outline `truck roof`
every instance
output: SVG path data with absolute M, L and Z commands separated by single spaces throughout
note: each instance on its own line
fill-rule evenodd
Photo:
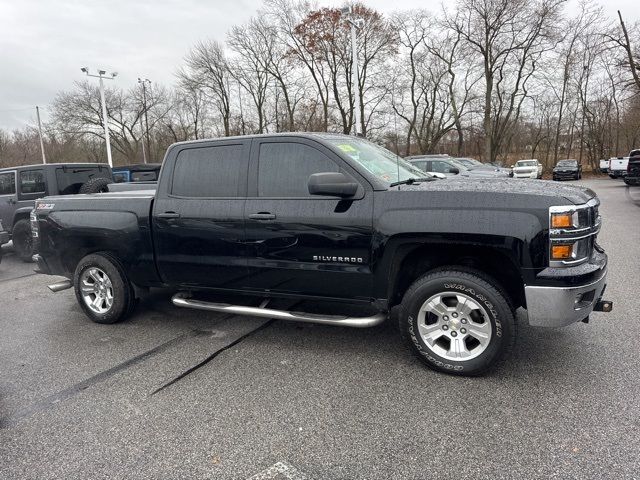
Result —
M 311 138 L 317 139 L 319 138 L 350 137 L 352 136 L 340 133 L 322 132 L 283 132 L 279 133 L 254 134 L 224 137 L 214 137 L 205 139 L 189 140 L 181 142 L 177 142 L 172 145 L 176 145 L 204 143 L 219 140 L 234 140 L 258 138 L 288 137 Z

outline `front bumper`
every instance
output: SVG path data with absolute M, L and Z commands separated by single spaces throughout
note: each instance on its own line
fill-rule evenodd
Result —
M 564 180 L 566 180 L 577 179 L 579 175 L 577 171 L 564 171 L 560 172 L 553 172 L 552 177 L 553 175 L 553 179 Z
M 532 178 L 537 179 L 538 177 L 538 172 L 536 169 L 535 171 L 527 172 L 518 172 L 514 171 L 513 173 L 513 177 L 516 178 Z
M 5 231 L 0 231 L 0 245 L 2 245 L 9 242 L 10 238 L 9 233 Z
M 529 324 L 533 326 L 552 327 L 562 327 L 581 321 L 588 317 L 600 301 L 606 286 L 606 268 L 597 279 L 582 285 L 564 287 L 554 286 L 525 286 L 525 294 Z

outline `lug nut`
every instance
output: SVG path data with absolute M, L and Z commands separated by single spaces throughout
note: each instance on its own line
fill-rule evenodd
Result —
M 467 322 L 467 319 L 463 319 L 465 318 L 461 319 L 461 323 L 464 324 L 468 323 Z
M 456 337 L 457 336 L 457 332 L 453 331 L 452 330 L 451 335 L 452 337 Z
M 466 330 L 467 329 L 463 328 L 460 330 L 462 334 L 466 334 Z
M 452 313 L 453 318 L 457 318 L 458 316 L 458 314 L 456 313 Z
M 443 330 L 448 330 L 448 326 L 447 325 L 443 325 Z
M 444 321 L 448 321 L 449 319 L 450 318 L 446 315 L 444 315 L 443 318 Z

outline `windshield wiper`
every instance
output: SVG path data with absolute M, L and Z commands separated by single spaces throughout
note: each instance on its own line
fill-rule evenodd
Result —
M 421 182 L 426 181 L 432 181 L 437 179 L 437 177 L 433 176 L 431 177 L 421 177 L 413 178 L 413 177 L 403 180 L 391 183 L 389 187 L 392 187 L 400 185 L 412 185 L 412 184 Z

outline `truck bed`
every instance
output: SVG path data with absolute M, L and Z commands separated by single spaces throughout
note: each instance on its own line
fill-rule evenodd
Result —
M 47 239 L 37 246 L 38 251 L 47 261 L 45 265 L 40 265 L 41 270 L 54 274 L 72 277 L 74 267 L 80 259 L 94 250 L 97 244 L 104 251 L 110 251 L 117 255 L 130 269 L 136 279 L 155 282 L 158 278 L 153 256 L 150 215 L 154 197 L 154 191 L 133 191 L 129 192 L 107 193 L 84 195 L 47 197 L 45 202 L 40 200 L 36 206 L 36 214 L 39 220 L 39 237 Z

